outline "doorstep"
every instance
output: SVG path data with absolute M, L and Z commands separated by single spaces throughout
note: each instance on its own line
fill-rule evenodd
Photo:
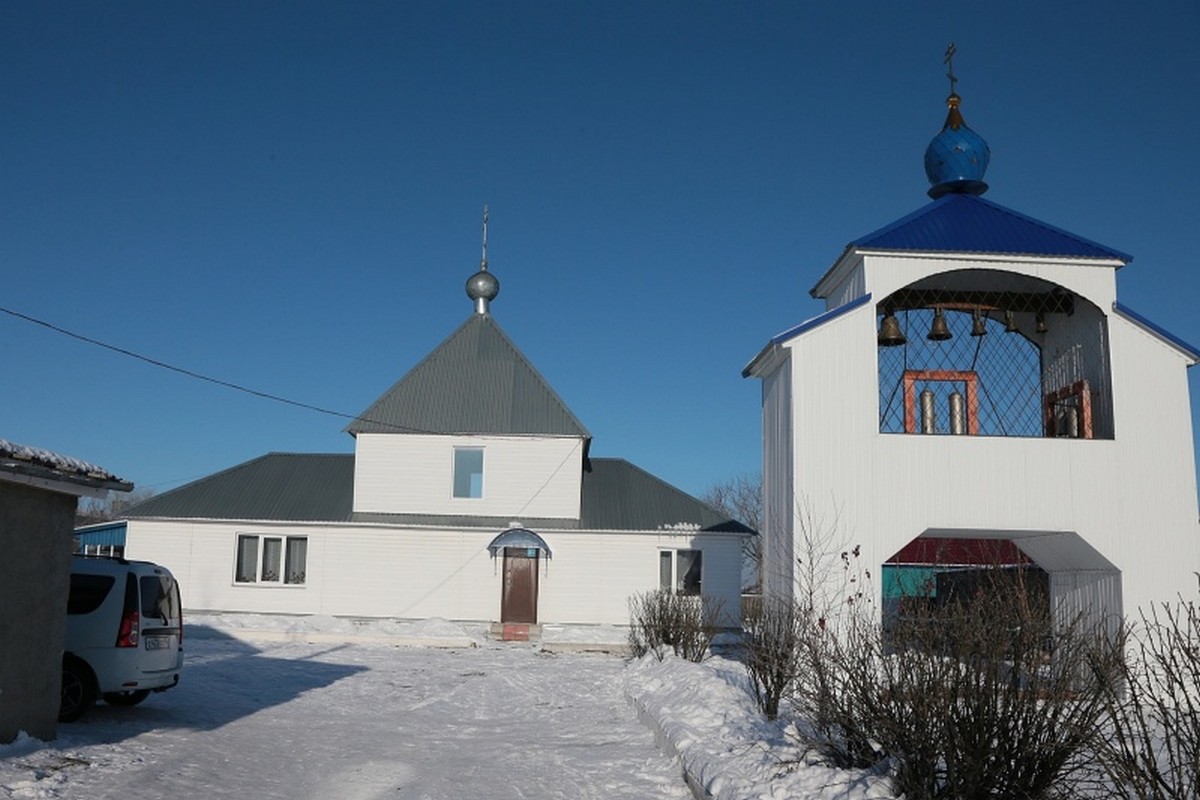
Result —
M 509 623 L 493 622 L 489 632 L 492 639 L 511 642 L 538 642 L 541 638 L 541 626 L 537 624 Z

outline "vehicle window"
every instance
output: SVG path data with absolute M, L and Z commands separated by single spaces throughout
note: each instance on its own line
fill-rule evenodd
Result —
M 166 621 L 179 618 L 180 612 L 177 600 L 178 595 L 174 590 L 174 580 L 166 576 L 143 576 L 140 580 L 141 608 L 141 614 L 143 618 Z
M 115 582 L 115 578 L 111 576 L 83 574 L 72 574 L 70 580 L 70 586 L 67 609 L 68 615 L 85 614 L 95 611 L 104 601 Z

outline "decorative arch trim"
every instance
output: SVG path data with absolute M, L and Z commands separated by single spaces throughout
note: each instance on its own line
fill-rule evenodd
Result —
M 487 547 L 492 557 L 496 556 L 503 548 L 508 547 L 532 549 L 538 549 L 548 558 L 553 557 L 548 545 L 539 535 L 532 531 L 524 528 L 512 528 L 501 533 L 492 540 Z

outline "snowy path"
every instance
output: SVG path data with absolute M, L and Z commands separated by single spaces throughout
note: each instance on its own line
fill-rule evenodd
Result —
M 637 722 L 621 691 L 622 660 L 611 656 L 548 655 L 520 645 L 462 650 L 433 650 L 372 645 L 248 644 L 230 639 L 192 639 L 187 642 L 187 660 L 182 685 L 131 710 L 100 705 L 81 722 L 61 727 L 58 741 L 47 745 L 26 739 L 0 749 L 0 797 L 105 799 L 182 798 L 397 800 L 544 798 L 688 798 L 676 762 L 658 753 L 650 733 Z

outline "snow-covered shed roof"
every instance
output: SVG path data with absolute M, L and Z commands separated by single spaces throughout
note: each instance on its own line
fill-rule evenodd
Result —
M 118 477 L 102 467 L 73 457 L 0 439 L 0 472 L 10 476 L 17 476 L 24 481 L 37 480 L 66 483 L 94 489 L 122 491 L 127 492 L 133 488 L 133 484 Z

